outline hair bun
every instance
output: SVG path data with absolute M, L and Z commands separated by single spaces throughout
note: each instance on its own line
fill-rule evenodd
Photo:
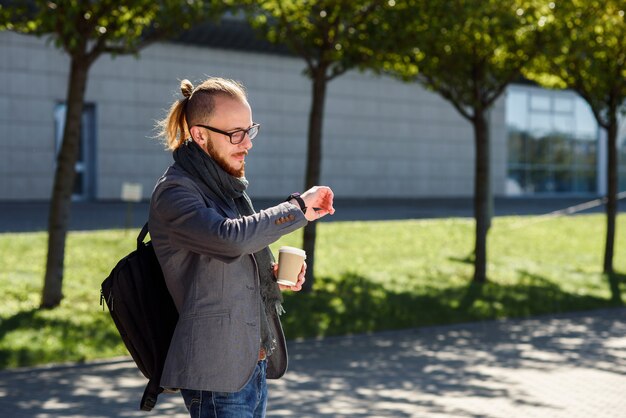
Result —
M 185 79 L 183 80 L 182 80 L 180 84 L 180 88 L 182 93 L 185 98 L 189 98 L 193 92 L 194 88 L 192 84 L 189 80 Z

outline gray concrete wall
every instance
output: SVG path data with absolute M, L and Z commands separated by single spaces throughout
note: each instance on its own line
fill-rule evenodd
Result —
M 85 100 L 96 105 L 96 199 L 119 199 L 123 181 L 141 182 L 147 199 L 156 180 L 172 159 L 154 137 L 154 122 L 163 117 L 172 101 L 180 97 L 179 80 L 186 77 L 195 83 L 213 74 L 241 80 L 247 87 L 255 121 L 262 123 L 262 129 L 248 158 L 247 175 L 251 182 L 250 195 L 257 197 L 281 197 L 303 189 L 308 118 L 310 102 L 310 82 L 302 73 L 305 64 L 298 58 L 196 47 L 178 44 L 154 44 L 142 51 L 139 58 L 124 56 L 113 58 L 104 55 L 92 67 Z M 392 197 L 471 196 L 473 192 L 474 141 L 471 125 L 448 103 L 417 85 L 405 84 L 389 78 L 351 72 L 329 83 L 324 123 L 322 183 L 330 185 L 342 197 Z M 65 99 L 69 59 L 45 40 L 4 32 L 0 35 L 0 200 L 46 199 L 50 196 L 54 166 L 54 106 Z M 492 121 L 494 193 L 503 194 L 506 175 L 506 147 L 503 103 L 499 103 L 490 115 Z

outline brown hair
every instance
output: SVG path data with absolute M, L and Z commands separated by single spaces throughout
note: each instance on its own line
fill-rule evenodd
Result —
M 166 118 L 157 123 L 158 135 L 164 139 L 167 149 L 175 151 L 190 135 L 189 129 L 198 123 L 205 122 L 211 116 L 214 110 L 214 97 L 222 95 L 246 102 L 247 98 L 243 85 L 236 81 L 217 77 L 211 77 L 195 88 L 189 80 L 185 79 L 181 81 L 180 88 L 184 98 L 176 101 L 172 104 Z

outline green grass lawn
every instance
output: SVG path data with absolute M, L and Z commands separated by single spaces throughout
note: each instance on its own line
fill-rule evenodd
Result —
M 489 237 L 489 283 L 483 286 L 471 286 L 474 220 L 462 219 L 322 223 L 318 227 L 315 291 L 310 294 L 286 293 L 284 323 L 288 338 L 358 333 L 381 330 L 599 308 L 620 304 L 626 290 L 626 214 L 618 217 L 615 263 L 617 274 L 609 278 L 601 274 L 606 219 L 601 215 L 583 215 L 565 218 L 509 217 L 495 219 Z M 93 232 L 73 232 L 68 235 L 64 289 L 65 297 L 60 307 L 53 310 L 38 310 L 45 262 L 46 233 L 0 234 L 0 291 L 4 299 L 0 305 L 0 368 L 56 362 L 89 360 L 127 354 L 109 315 L 99 304 L 99 285 L 119 259 L 133 248 L 137 231 L 108 230 Z M 275 252 L 280 245 L 301 246 L 301 233 L 295 233 L 272 245 Z

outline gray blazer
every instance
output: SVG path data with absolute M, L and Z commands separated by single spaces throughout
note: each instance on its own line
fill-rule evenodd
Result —
M 307 221 L 300 209 L 289 203 L 283 203 L 249 216 L 241 217 L 225 204 L 212 200 L 204 186 L 175 164 L 170 167 L 157 183 L 151 199 L 149 219 L 150 235 L 168 287 L 179 313 L 179 318 L 168 353 L 161 381 L 162 387 L 224 392 L 240 391 L 251 377 L 258 359 L 260 344 L 260 296 L 258 268 L 253 254 L 281 237 L 305 225 Z M 280 378 L 288 368 L 286 346 L 280 321 L 277 316 L 270 324 L 279 346 L 268 359 L 267 378 Z

